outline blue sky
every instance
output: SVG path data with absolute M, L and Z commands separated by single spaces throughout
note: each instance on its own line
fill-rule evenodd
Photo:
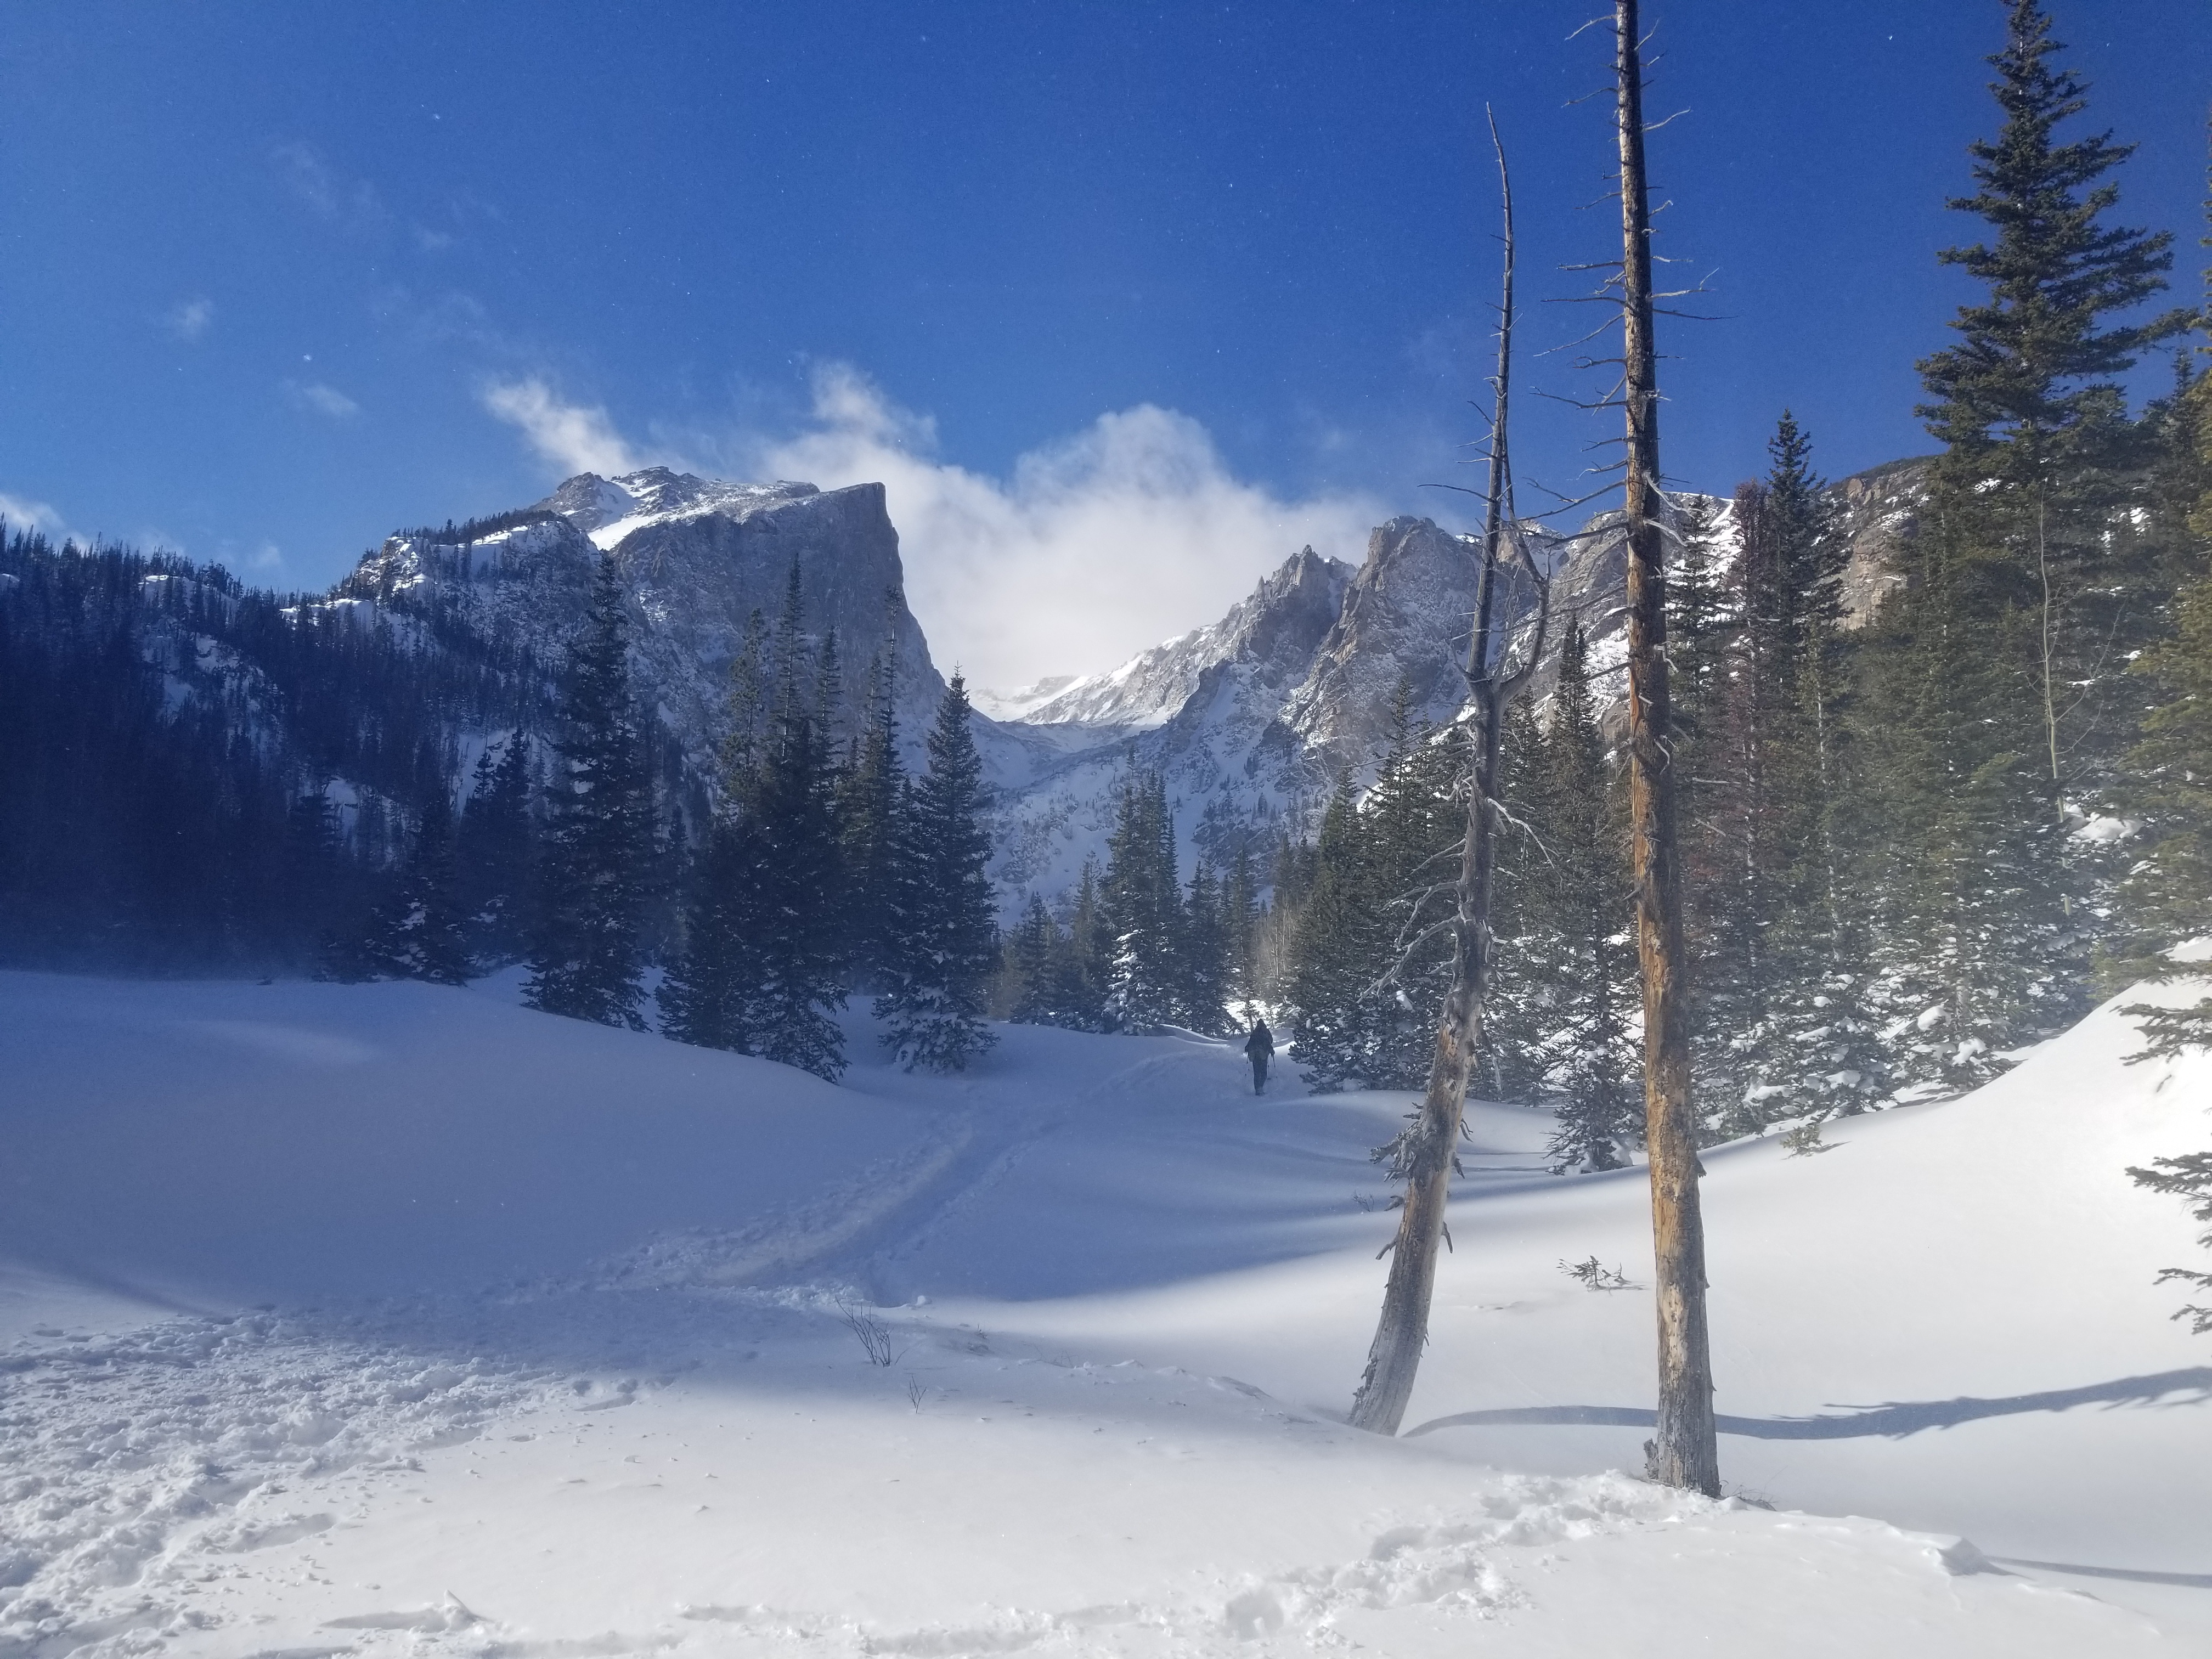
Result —
M 1481 113 L 1494 106 L 1515 162 L 1528 300 L 1579 291 L 1555 266 L 1618 246 L 1604 177 L 1611 150 L 1605 83 L 1604 32 L 1566 39 L 1599 0 L 1145 5 L 866 0 L 644 7 L 540 3 L 15 7 L 0 17 L 0 495 L 79 533 L 171 544 L 281 586 L 325 585 L 388 529 L 529 501 L 578 465 L 665 460 L 726 472 L 887 477 L 932 641 L 988 683 L 1096 668 L 1213 614 L 1304 538 L 1348 558 L 1377 515 L 1463 511 L 1425 483 L 1455 479 L 1486 357 L 1496 206 Z M 1775 416 L 1793 406 L 1833 475 L 1923 449 L 1912 368 L 1969 289 L 1932 255 L 1975 228 L 1942 202 L 1966 185 L 1965 143 L 1995 126 L 1982 58 L 2000 36 L 1997 0 L 1812 7 L 1658 0 L 1652 112 L 1689 112 L 1653 138 L 1666 252 L 1711 282 L 1717 322 L 1668 328 L 1666 461 L 1683 483 L 1724 489 L 1755 471 Z M 2092 84 L 2093 117 L 2142 147 L 2122 173 L 2123 218 L 2179 234 L 2181 296 L 2196 295 L 2212 11 L 2198 0 L 2056 0 L 2057 28 Z M 1524 474 L 1565 490 L 1604 428 L 1529 398 L 1518 439 Z M 1072 617 L 1050 602 L 1067 571 L 1103 559 L 1127 565 L 1127 598 Z M 1531 349 L 1578 332 L 1586 307 L 1530 304 Z M 1522 364 L 1528 388 L 1588 393 L 1558 356 Z

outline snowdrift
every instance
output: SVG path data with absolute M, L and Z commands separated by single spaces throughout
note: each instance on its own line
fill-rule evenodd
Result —
M 1648 1295 L 1586 1291 L 1559 1267 L 1593 1255 L 1640 1285 L 1650 1252 L 1641 1175 L 1547 1176 L 1540 1114 L 1479 1106 L 1411 1431 L 1386 1442 L 1342 1426 L 1381 1290 L 1385 1188 L 1365 1158 L 1409 1103 L 1395 1094 L 1252 1099 L 1227 1045 L 1015 1029 L 972 1078 L 910 1079 L 875 1062 L 859 1021 L 847 1083 L 526 1012 L 494 993 L 410 986 L 143 984 L 7 974 L 0 996 L 0 1656 L 359 1654 L 1295 1653 L 1354 1642 L 1394 1654 L 2106 1654 L 2197 1651 L 2212 1637 L 2212 1530 L 2199 1495 L 2212 1434 L 2212 1348 L 2166 1318 L 2177 1297 L 2152 1275 L 2198 1254 L 2180 1206 L 2128 1184 L 2125 1166 L 2205 1143 L 2212 1075 L 2203 1058 L 2129 1067 L 2130 1023 L 2110 1006 L 1972 1097 L 1833 1125 L 1818 1157 L 1747 1142 L 1707 1153 L 1716 1361 L 1729 1500 L 1709 1504 L 1634 1481 L 1652 1389 Z

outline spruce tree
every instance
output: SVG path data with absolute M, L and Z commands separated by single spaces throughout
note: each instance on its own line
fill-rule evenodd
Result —
M 591 606 L 572 656 L 547 790 L 540 902 L 531 946 L 526 1003 L 540 1011 L 642 1030 L 640 934 L 646 878 L 654 850 L 654 808 L 640 720 L 630 690 L 627 660 L 629 627 L 618 563 L 609 552 L 599 559 Z
M 1619 786 L 1609 768 L 1589 677 L 1587 642 L 1577 619 L 1571 618 L 1562 644 L 1551 716 L 1541 749 L 1539 817 L 1549 855 L 1531 882 L 1542 922 L 1515 947 L 1547 981 L 1546 1082 L 1558 1119 L 1549 1153 L 1562 1164 L 1602 1170 L 1620 1167 L 1641 1127 L 1643 1105 L 1632 1079 L 1635 1057 L 1629 1035 L 1634 967 L 1632 949 L 1622 924 L 1623 897 L 1629 889 L 1626 815 Z
M 1182 1023 L 1192 1030 L 1208 1035 L 1223 1035 L 1228 1029 L 1226 1006 L 1230 995 L 1231 944 L 1222 888 L 1210 864 L 1201 858 L 1197 863 L 1185 892 L 1182 925 L 1177 944 L 1177 989 Z
M 2197 374 L 2184 392 L 2171 441 L 2187 446 L 2202 488 L 2185 520 L 2196 545 L 2195 570 L 2179 590 L 2174 606 L 2174 632 L 2136 661 L 2136 672 L 2155 688 L 2158 700 L 2142 722 L 2143 736 L 2127 757 L 2123 800 L 2145 823 L 2142 852 L 2120 892 L 2122 924 L 2105 970 L 2109 982 L 2202 971 L 2201 964 L 2177 964 L 2167 953 L 2172 945 L 2212 933 L 2212 371 Z M 2171 1054 L 2188 1046 L 2212 1048 L 2212 996 L 2180 1009 L 2146 1008 L 2135 1011 L 2145 1020 L 2154 1053 Z
M 1041 896 L 1032 894 L 1018 923 L 1002 942 L 1002 969 L 1012 987 L 1008 1000 L 1008 1019 L 1018 1024 L 1050 1024 L 1064 1023 L 1057 1008 L 1053 970 L 1056 956 L 1064 949 L 1061 931 Z
M 1183 1010 L 1177 983 L 1183 918 L 1176 867 L 1174 826 L 1161 774 L 1138 773 L 1124 783 L 1098 902 L 1109 939 L 1104 969 L 1104 1018 L 1109 1030 L 1142 1032 L 1174 1023 Z
M 1260 996 L 1256 956 L 1261 912 L 1257 872 L 1249 841 L 1240 840 L 1224 879 L 1222 893 L 1223 922 L 1226 935 L 1227 987 L 1230 1000 L 1247 1006 Z
M 1297 1061 L 1314 1092 L 1331 1092 L 1364 1078 L 1374 1053 L 1372 987 L 1376 963 L 1388 947 L 1388 924 L 1373 905 L 1359 818 L 1352 784 L 1346 779 L 1330 798 L 1316 840 L 1311 874 L 1297 909 L 1285 979 Z
M 834 808 L 830 748 L 798 694 L 796 672 L 786 673 L 774 736 L 744 832 L 742 850 L 757 895 L 747 950 L 760 977 L 751 1001 L 752 1053 L 835 1080 L 843 1070 L 842 1031 L 832 1016 L 844 1006 L 848 958 L 842 927 L 842 868 Z
M 2185 326 L 2185 313 L 2116 322 L 2163 288 L 2170 238 L 2103 223 L 2117 190 L 2105 176 L 2130 153 L 2106 132 L 2062 144 L 2056 129 L 2086 108 L 2083 84 L 2054 61 L 2059 49 L 2035 0 L 2008 0 L 2008 34 L 1992 88 L 2005 118 L 1997 138 L 1972 146 L 1978 192 L 1951 204 L 1990 222 L 1995 240 L 1943 255 L 1986 286 L 1984 299 L 1960 311 L 1957 343 L 1919 365 L 1931 398 L 1921 411 L 1947 450 L 1938 461 L 1906 591 L 1887 605 L 1865 650 L 1862 725 L 1877 805 L 1899 840 L 1893 861 L 1903 876 L 1880 894 L 1883 979 L 1899 1073 L 1909 1085 L 1959 1087 L 1990 1075 L 2021 1040 L 2058 1028 L 2083 1008 L 2089 942 L 2108 876 L 2070 830 L 2111 783 L 2130 721 L 2112 659 L 2131 654 L 2148 615 L 2107 521 L 2120 501 L 2133 431 L 2118 379 L 2145 347 Z
M 761 774 L 771 707 L 764 618 L 755 610 L 731 665 L 719 777 L 703 844 L 692 861 L 682 947 L 658 994 L 662 1030 L 681 1042 L 746 1054 L 758 1053 L 759 1001 L 764 975 L 760 956 L 771 897 L 759 816 Z
M 533 784 L 528 739 L 517 729 L 495 747 L 488 744 L 475 769 L 471 790 L 462 814 L 457 841 L 457 879 L 472 961 L 484 967 L 502 965 L 519 957 L 528 937 L 528 907 L 534 888 L 535 827 L 530 813 Z
M 837 798 L 850 919 L 849 932 L 855 985 L 872 991 L 882 989 L 889 972 L 890 952 L 890 928 L 896 896 L 897 817 L 906 781 L 898 749 L 895 696 L 896 669 L 896 639 L 869 667 L 864 721 Z
M 472 974 L 465 918 L 457 887 L 453 822 L 450 798 L 442 786 L 432 791 L 420 815 L 410 859 L 378 910 L 363 956 L 368 977 L 413 978 L 453 987 L 465 984 Z
M 928 742 L 929 768 L 906 792 L 897 842 L 898 868 L 886 988 L 874 1006 L 887 1025 L 883 1040 L 906 1070 L 961 1071 L 997 1041 L 982 1019 L 988 984 L 998 956 L 994 899 L 986 870 L 991 846 L 985 816 L 988 800 L 963 679 L 956 672 L 941 702 Z
M 1054 1005 L 1059 1014 L 1054 1023 L 1087 1031 L 1102 1032 L 1111 1029 L 1108 1003 L 1113 941 L 1095 858 L 1085 858 L 1065 936 L 1056 947 L 1052 966 Z

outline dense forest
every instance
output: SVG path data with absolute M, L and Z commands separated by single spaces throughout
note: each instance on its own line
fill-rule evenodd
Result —
M 1673 497 L 1666 622 L 1700 1114 L 1711 1138 L 1960 1090 L 2002 1069 L 2018 1048 L 2075 1020 L 2100 991 L 2171 970 L 2166 948 L 2212 926 L 2212 373 L 2203 367 L 2204 313 L 2149 310 L 2172 264 L 2172 234 L 2112 224 L 2124 144 L 2057 133 L 2087 102 L 2037 9 L 2019 5 L 1996 67 L 2001 131 L 1972 149 L 1973 193 L 1950 204 L 1984 223 L 1986 240 L 1943 252 L 1986 289 L 1954 320 L 1954 343 L 1920 362 L 1933 456 L 1888 596 L 1866 617 L 1846 617 L 1841 589 L 1848 550 L 1807 433 L 1781 412 L 1765 474 L 1724 503 L 1692 494 Z M 1637 993 L 1622 751 L 1601 714 L 1620 690 L 1595 684 L 1571 617 L 1554 695 L 1506 716 L 1505 805 L 1480 1076 L 1490 1093 L 1557 1107 L 1562 1167 L 1617 1164 L 1638 1135 Z M 1333 801 L 1315 842 L 1279 850 L 1264 934 L 1279 942 L 1261 996 L 1285 1006 L 1318 1083 L 1419 1084 L 1451 950 L 1434 925 L 1437 868 L 1463 833 L 1449 744 L 1401 726 L 1371 791 Z M 2172 388 L 2131 411 L 2120 378 L 2155 350 L 2172 350 Z M 2155 1022 L 2166 1044 L 2212 1037 L 2212 1004 Z

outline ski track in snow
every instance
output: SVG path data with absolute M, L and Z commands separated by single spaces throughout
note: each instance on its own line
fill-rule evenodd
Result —
M 0 1659 L 617 1659 L 630 1655 L 1142 1656 L 1451 1650 L 1535 1613 L 1559 1620 L 1562 1592 L 1587 1595 L 1592 1573 L 1695 1555 L 1755 1598 L 1796 1573 L 1842 1608 L 1881 1585 L 1896 1625 L 1989 1615 L 1978 1646 L 1913 1646 L 1911 1653 L 2136 1653 L 2158 1641 L 2133 1615 L 2002 1570 L 1960 1539 L 1704 1500 L 1615 1474 L 1500 1475 L 1433 1437 L 1384 1443 L 1231 1377 L 1111 1356 L 1100 1338 L 981 1331 L 977 1303 L 860 1309 L 927 1271 L 926 1249 L 987 1223 L 1039 1147 L 1079 1128 L 1077 1161 L 1182 1121 L 1206 1154 L 1272 1121 L 1240 1093 L 1241 1061 L 1218 1044 L 1025 1035 L 1030 1060 L 919 1091 L 881 1067 L 854 1067 L 851 1091 L 928 1112 L 889 1156 L 864 1162 L 735 1228 L 669 1230 L 595 1263 L 494 1288 L 161 1318 L 121 1332 L 74 1329 L 60 1312 L 0 1350 Z M 802 1564 L 857 1547 L 957 1559 L 957 1545 L 902 1531 L 900 1516 L 806 1510 L 792 1467 L 861 1488 L 900 1466 L 933 1495 L 914 1524 L 964 1536 L 976 1523 L 1159 1531 L 1173 1546 L 1116 1555 L 1099 1601 L 982 1571 L 933 1601 L 820 1589 L 805 1593 L 630 1602 L 577 1624 L 493 1553 L 434 1594 L 378 1590 L 410 1517 L 467 1505 L 502 1526 L 532 1523 L 550 1482 L 595 1496 L 585 1547 L 620 1541 L 625 1492 L 659 1487 L 649 1547 L 678 1539 L 678 1460 L 651 1481 L 631 1468 L 696 1435 L 706 1462 L 726 1457 L 739 1429 L 799 1462 L 750 1470 Z M 1338 1508 L 1328 1525 L 1273 1532 L 1269 1504 Z M 666 1571 L 655 1583 L 747 1586 L 747 1570 Z M 878 1321 L 891 1363 L 870 1364 L 847 1321 Z M 1546 1188 L 1559 1206 L 1595 1205 L 1610 1189 L 1597 1182 Z M 1077 1473 L 1065 1515 L 1022 1488 Z M 1066 1550 L 1036 1553 L 1036 1571 L 1067 1583 Z M 965 1603 L 964 1616 L 927 1623 L 913 1609 Z M 2057 1633 L 2008 1649 L 2008 1631 Z M 1573 1317 L 1599 1317 L 1599 1303 L 1571 1298 Z
M 0 1427 L 9 1467 L 40 1468 L 0 1485 L 1 1659 L 99 1658 L 168 1650 L 244 1654 L 228 1603 L 266 1601 L 272 1588 L 325 1599 L 314 1558 L 286 1549 L 362 1523 L 374 1504 L 424 1474 L 424 1455 L 490 1435 L 525 1441 L 668 1390 L 714 1348 L 738 1365 L 781 1340 L 811 1356 L 827 1340 L 839 1304 L 819 1290 L 677 1290 L 666 1277 L 652 1288 L 580 1285 L 359 1312 L 178 1319 L 118 1339 L 25 1340 L 4 1353 L 10 1398 Z M 258 1650 L 261 1659 L 303 1659 L 306 1654 L 428 1652 L 553 1659 L 675 1651 L 912 1655 L 1182 1652 L 1188 1641 L 1318 1640 L 1348 1610 L 1425 1606 L 1485 1618 L 1523 1600 L 1496 1553 L 1729 1509 L 1625 1480 L 1494 1477 L 1464 1512 L 1376 1528 L 1364 1559 L 1193 1587 L 1168 1584 L 1128 1602 L 1055 1612 L 1010 1606 L 985 1625 L 897 1631 L 834 1613 L 757 1607 L 684 1606 L 663 1627 L 566 1640 L 531 1638 L 451 1595 L 439 1606 L 347 1613 L 322 1620 L 327 1646 Z M 1287 1409 L 1249 1385 L 1167 1367 L 1075 1365 L 995 1352 L 979 1332 L 937 1327 L 902 1310 L 895 1315 L 902 1342 L 930 1346 L 937 1375 L 1034 1412 L 1054 1383 L 1112 1393 L 1109 1413 L 1195 1407 L 1270 1431 L 1349 1438 L 1353 1432 Z M 1008 1370 L 1043 1379 L 1011 1385 L 1027 1402 L 1003 1400 Z

